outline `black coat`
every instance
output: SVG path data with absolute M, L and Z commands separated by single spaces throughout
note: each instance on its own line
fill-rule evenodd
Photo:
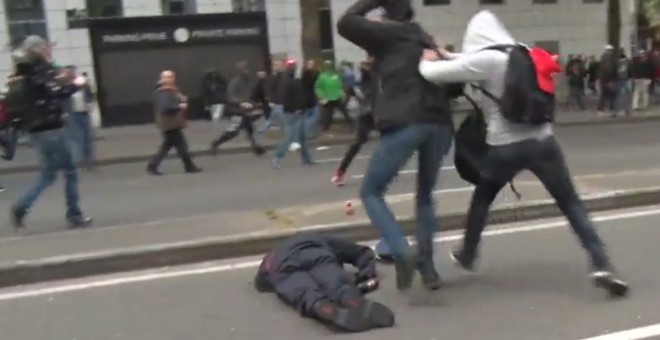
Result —
M 330 263 L 341 265 L 348 263 L 358 268 L 358 277 L 370 278 L 376 276 L 376 267 L 375 254 L 371 248 L 338 238 L 316 234 L 301 234 L 284 241 L 265 256 L 258 270 L 255 280 L 255 288 L 261 292 L 272 292 L 277 282 L 272 282 L 273 274 L 282 273 L 289 273 L 297 271 L 310 271 L 314 266 Z
M 319 75 L 319 72 L 316 70 L 312 70 L 306 69 L 302 71 L 301 81 L 302 91 L 302 95 L 304 99 L 304 109 L 313 108 L 317 106 L 317 99 L 315 89 L 315 85 Z
M 414 123 L 427 123 L 452 124 L 449 101 L 444 88 L 437 86 L 425 80 L 418 71 L 418 65 L 424 49 L 436 48 L 433 40 L 418 24 L 408 21 L 392 21 L 374 22 L 364 17 L 368 12 L 380 6 L 379 0 L 360 0 L 349 8 L 339 20 L 337 26 L 340 35 L 362 48 L 375 58 L 374 71 L 380 83 L 378 98 L 375 105 L 374 114 L 377 129 L 381 130 L 405 126 Z

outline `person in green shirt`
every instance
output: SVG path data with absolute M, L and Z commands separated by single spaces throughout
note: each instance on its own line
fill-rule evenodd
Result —
M 315 84 L 315 91 L 319 100 L 319 104 L 321 109 L 320 124 L 322 131 L 327 132 L 331 126 L 334 113 L 337 109 L 342 113 L 347 123 L 352 127 L 353 121 L 348 112 L 344 99 L 345 94 L 341 76 L 334 68 L 331 61 L 327 60 L 323 64 L 323 69 L 318 78 Z

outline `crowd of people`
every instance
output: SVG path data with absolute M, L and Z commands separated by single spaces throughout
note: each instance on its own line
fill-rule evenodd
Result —
M 660 80 L 660 53 L 656 51 L 648 51 L 640 50 L 630 59 L 623 49 L 616 50 L 613 46 L 607 45 L 599 58 L 592 56 L 585 58 L 581 55 L 569 55 L 564 65 L 566 84 L 569 90 L 565 106 L 570 109 L 587 110 L 587 105 L 584 100 L 584 95 L 590 95 L 598 98 L 595 109 L 598 116 L 602 116 L 608 114 L 613 117 L 632 114 L 636 111 L 642 111 L 654 104 L 660 102 L 660 87 L 655 86 Z
M 409 0 L 356 0 L 337 21 L 338 34 L 363 49 L 370 57 L 360 65 L 359 74 L 346 62 L 339 71 L 328 61 L 317 71 L 314 61 L 307 61 L 299 76 L 297 60 L 273 60 L 272 73 L 252 72 L 246 61 L 236 64 L 236 75 L 225 83 L 220 75 L 211 73 L 204 80 L 207 103 L 213 115 L 232 122 L 210 145 L 212 152 L 244 131 L 256 156 L 266 153 L 257 136 L 273 124 L 281 124 L 283 135 L 272 157 L 272 166 L 279 169 L 287 151 L 300 149 L 302 165 L 315 164 L 307 140 L 329 129 L 336 109 L 352 124 L 352 118 L 347 111 L 347 101 L 354 97 L 359 104 L 357 137 L 331 180 L 341 187 L 346 170 L 371 131 L 376 129 L 381 137 L 371 156 L 359 193 L 366 213 L 383 238 L 380 245 L 386 248 L 394 264 L 397 290 L 408 292 L 417 273 L 428 290 L 440 289 L 443 282 L 435 263 L 433 238 L 440 225 L 435 212 L 434 192 L 443 160 L 448 154 L 455 137 L 451 101 L 465 95 L 475 106 L 475 115 L 483 115 L 487 123 L 467 131 L 469 124 L 462 124 L 458 132 L 471 132 L 481 152 L 462 244 L 448 254 L 459 267 L 467 271 L 476 271 L 482 234 L 486 225 L 488 212 L 497 194 L 521 171 L 528 170 L 538 178 L 557 203 L 588 256 L 591 282 L 613 296 L 625 296 L 629 285 L 621 278 L 572 182 L 570 173 L 552 128 L 555 108 L 555 76 L 561 69 L 556 57 L 541 49 L 519 44 L 491 11 L 478 12 L 468 23 L 460 54 L 443 49 L 414 19 L 415 14 Z M 330 322 L 349 332 L 394 325 L 394 315 L 385 305 L 363 298 L 378 279 L 373 250 L 326 236 L 301 235 L 283 243 L 264 258 L 256 280 L 258 290 L 276 292 L 278 297 L 307 316 Z M 91 100 L 87 81 L 70 70 L 53 64 L 48 42 L 34 35 L 24 40 L 2 106 L 10 117 L 20 117 L 16 127 L 30 136 L 40 158 L 36 184 L 15 203 L 10 213 L 18 229 L 41 193 L 54 181 L 57 172 L 64 172 L 68 222 L 77 228 L 92 223 L 80 207 L 77 169 L 63 117 L 68 113 L 83 121 Z M 626 95 L 630 78 L 641 92 L 633 96 L 638 109 L 646 106 L 654 63 L 642 53 L 629 63 L 621 53 L 608 46 L 597 67 L 573 58 L 566 67 L 576 78 L 572 99 L 578 100 L 585 83 L 592 89 L 595 83 L 585 70 L 595 69 L 601 98 L 614 111 L 614 102 Z M 154 89 L 155 120 L 163 136 L 162 146 L 146 168 L 151 175 L 160 175 L 159 165 L 171 148 L 175 148 L 189 173 L 202 171 L 190 157 L 184 133 L 189 98 L 176 86 L 176 73 L 165 69 Z M 417 227 L 415 247 L 410 245 L 384 198 L 389 185 L 414 154 L 418 163 L 415 210 Z M 358 278 L 349 278 L 341 266 L 348 262 L 358 267 Z M 485 95 L 477 102 L 462 90 L 468 87 Z M 368 17 L 371 12 L 382 8 L 383 18 Z M 81 153 L 91 161 L 94 153 L 84 149 Z M 259 128 L 253 125 L 263 117 L 267 118 Z M 456 154 L 464 152 L 457 142 Z

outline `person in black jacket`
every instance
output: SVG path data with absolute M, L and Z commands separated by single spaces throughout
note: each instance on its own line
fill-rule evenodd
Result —
M 395 322 L 395 316 L 385 305 L 365 299 L 362 295 L 377 288 L 378 284 L 374 254 L 371 248 L 337 238 L 315 234 L 306 233 L 297 235 L 283 242 L 265 256 L 255 278 L 255 288 L 260 292 L 275 292 L 280 300 L 296 309 L 304 317 L 310 317 L 333 325 L 344 331 L 353 332 L 365 331 L 375 327 L 392 327 Z M 357 268 L 357 274 L 350 273 L 343 268 L 345 262 Z
M 391 248 L 395 263 L 398 290 L 408 290 L 412 282 L 416 266 L 425 285 L 432 290 L 440 287 L 441 280 L 435 268 L 433 257 L 433 237 L 439 223 L 435 214 L 432 194 L 443 158 L 450 148 L 453 129 L 449 102 L 444 89 L 428 82 L 419 74 L 417 65 L 424 49 L 436 49 L 433 39 L 416 23 L 412 22 L 414 14 L 409 0 L 359 0 L 342 15 L 337 24 L 338 34 L 362 48 L 375 59 L 374 72 L 379 81 L 379 91 L 374 110 L 376 127 L 381 133 L 380 144 L 372 155 L 360 192 L 361 198 L 368 216 Z M 416 197 L 416 213 L 418 254 L 412 254 L 402 231 L 384 200 L 384 195 L 389 185 L 416 151 L 418 155 L 418 179 Z M 366 18 L 366 14 L 379 7 L 384 8 L 385 20 L 373 21 Z
M 11 210 L 12 221 L 15 228 L 22 228 L 24 224 L 24 219 L 31 208 L 39 197 L 56 179 L 57 172 L 63 171 L 65 181 L 65 193 L 67 210 L 66 217 L 71 227 L 83 227 L 91 224 L 92 219 L 84 215 L 80 207 L 80 199 L 78 187 L 78 174 L 69 141 L 68 135 L 64 129 L 62 101 L 68 98 L 82 87 L 84 83 L 74 81 L 74 74 L 68 71 L 59 70 L 52 66 L 50 44 L 40 36 L 29 36 L 23 42 L 20 50 L 21 60 L 17 66 L 17 76 L 13 81 L 20 81 L 20 78 L 28 78 L 27 83 L 35 99 L 34 113 L 27 114 L 21 123 L 21 128 L 29 133 L 38 153 L 39 165 L 39 171 L 37 181 L 30 190 L 20 197 Z
M 227 102 L 224 109 L 224 115 L 230 118 L 232 122 L 230 126 L 216 139 L 211 142 L 211 153 L 215 155 L 219 147 L 223 144 L 237 137 L 241 130 L 245 131 L 251 146 L 253 153 L 258 156 L 265 153 L 264 148 L 257 143 L 254 134 L 253 120 L 256 114 L 263 111 L 256 105 L 254 96 L 257 83 L 256 78 L 250 73 L 247 62 L 240 62 L 236 65 L 238 73 L 229 83 L 227 93 Z
M 314 161 L 310 153 L 305 133 L 303 112 L 304 106 L 304 98 L 302 95 L 302 88 L 301 81 L 295 77 L 296 67 L 295 61 L 289 60 L 286 64 L 284 72 L 281 80 L 282 100 L 284 112 L 283 117 L 284 132 L 274 154 L 272 161 L 272 166 L 278 170 L 281 166 L 281 161 L 289 150 L 289 146 L 298 139 L 302 161 L 303 165 L 313 165 Z

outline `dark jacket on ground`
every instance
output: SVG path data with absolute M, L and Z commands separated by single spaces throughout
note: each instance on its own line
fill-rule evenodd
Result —
M 304 69 L 301 77 L 302 95 L 304 99 L 304 108 L 306 109 L 313 108 L 317 106 L 317 99 L 315 89 L 315 85 L 319 75 L 319 72 L 316 70 Z
M 30 90 L 34 91 L 33 95 L 35 99 L 37 115 L 29 117 L 21 123 L 23 129 L 31 133 L 35 133 L 62 128 L 64 124 L 62 117 L 64 113 L 63 108 L 63 103 L 79 89 L 73 84 L 63 84 L 57 78 L 60 72 L 52 64 L 43 60 L 24 68 L 20 74 L 29 78 Z
M 406 126 L 412 123 L 428 123 L 451 124 L 450 106 L 444 89 L 428 82 L 419 74 L 418 65 L 424 49 L 436 47 L 433 40 L 417 23 L 406 21 L 392 21 L 374 22 L 365 18 L 366 13 L 380 6 L 379 0 L 360 0 L 349 8 L 339 20 L 337 26 L 340 35 L 362 48 L 375 57 L 374 71 L 380 83 L 379 93 L 374 112 L 377 128 L 382 131 L 387 129 Z
M 371 278 L 376 276 L 376 267 L 375 254 L 371 248 L 338 238 L 316 234 L 300 234 L 282 242 L 272 251 L 265 256 L 258 270 L 255 280 L 255 288 L 261 292 L 272 292 L 277 282 L 272 282 L 270 273 L 290 273 L 298 271 L 308 271 L 316 266 L 332 263 L 342 266 L 347 263 L 352 265 L 358 269 L 357 278 Z
M 158 87 L 157 87 L 154 93 L 154 104 L 156 124 L 160 130 L 164 132 L 184 128 L 185 126 L 185 120 L 181 112 L 179 105 L 182 103 L 180 98 L 175 91 Z

